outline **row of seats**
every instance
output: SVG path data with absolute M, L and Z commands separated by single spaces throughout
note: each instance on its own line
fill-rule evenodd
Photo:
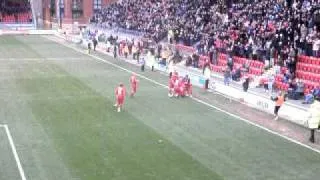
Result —
M 311 81 L 305 80 L 303 81 L 305 86 L 305 91 L 314 89 L 316 87 L 320 84 L 319 83 Z
M 245 59 L 247 58 L 233 57 L 234 65 L 234 67 L 242 67 L 242 65 L 248 62 L 249 62 L 249 71 L 247 75 L 248 76 L 258 76 L 262 75 L 264 66 L 264 63 L 257 61 L 251 60 Z M 218 58 L 218 64 L 216 65 L 210 65 L 211 68 L 214 72 L 223 73 L 224 70 L 227 65 L 227 55 L 222 53 L 219 53 Z M 177 50 L 189 53 L 193 53 L 196 52 L 194 48 L 189 46 L 186 46 L 178 44 L 175 47 Z M 208 63 L 209 63 L 209 57 L 207 56 L 203 56 L 201 55 L 199 59 L 199 64 L 200 68 L 203 68 L 204 65 Z
M 320 58 L 304 56 L 300 56 L 299 55 L 298 60 L 296 67 L 296 77 L 303 80 L 303 81 L 305 85 L 305 89 L 308 90 L 312 89 L 320 84 Z
M 320 74 L 312 73 L 305 71 L 297 70 L 296 73 L 297 78 L 304 80 L 312 81 L 313 82 L 318 82 L 319 84 L 320 80 Z
M 313 73 L 320 74 L 320 65 L 316 65 L 308 64 L 300 62 L 298 62 L 296 66 L 297 68 L 297 70 L 299 70 Z
M 320 65 L 320 58 L 305 56 L 299 56 L 298 58 L 298 62 L 304 63 L 307 64 L 316 65 Z
M 255 67 L 261 69 L 265 68 L 264 67 L 264 63 L 259 61 L 249 60 L 250 66 L 251 67 Z M 244 64 L 248 62 L 248 59 L 239 57 L 233 57 L 233 60 L 235 63 Z
M 2 18 L 0 16 L 0 21 L 6 23 L 17 23 L 15 22 L 23 23 L 27 23 L 31 21 L 32 20 L 32 16 L 31 13 L 18 13 L 20 14 L 12 15 L 3 15 Z

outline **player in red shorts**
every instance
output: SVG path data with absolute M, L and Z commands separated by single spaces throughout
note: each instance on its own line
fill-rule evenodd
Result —
M 188 96 L 192 97 L 192 86 L 190 78 L 189 78 L 187 74 L 184 79 L 185 90 L 184 88 L 185 92 L 185 95 Z
M 117 111 L 120 112 L 122 107 L 123 106 L 126 94 L 126 91 L 124 86 L 121 82 L 120 85 L 116 88 L 115 92 L 116 100 L 116 104 L 113 106 L 117 107 Z
M 171 97 L 173 96 L 174 88 L 174 86 L 175 82 L 173 78 L 170 78 L 169 81 L 169 89 L 168 96 Z
M 131 92 L 130 96 L 133 97 L 137 91 L 137 86 L 139 81 L 137 79 L 135 74 L 131 74 L 133 75 L 130 77 L 131 91 Z
M 181 96 L 182 92 L 181 91 L 182 82 L 181 84 L 182 79 L 180 78 L 178 79 L 176 79 L 174 83 L 174 96 L 177 97 Z
M 180 97 L 184 97 L 186 94 L 185 89 L 185 85 L 184 80 L 181 76 L 181 78 L 179 78 L 179 92 L 178 92 Z

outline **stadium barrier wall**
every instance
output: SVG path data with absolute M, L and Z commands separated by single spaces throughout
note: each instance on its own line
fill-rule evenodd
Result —
M 212 75 L 211 82 L 215 82 L 213 88 L 217 92 L 231 98 L 244 104 L 248 106 L 268 113 L 273 115 L 274 110 L 275 102 L 271 100 L 271 97 L 269 98 L 250 92 L 244 92 L 239 89 L 230 86 L 226 86 L 222 83 L 218 83 L 214 81 L 214 77 Z M 300 125 L 307 127 L 307 121 L 310 115 L 307 108 L 300 107 L 292 104 L 285 103 L 281 108 L 279 112 L 279 116 Z M 197 86 L 202 87 L 204 86 L 205 79 L 203 76 L 188 72 L 188 71 L 182 68 L 176 68 L 178 74 L 182 76 L 189 75 L 192 83 Z

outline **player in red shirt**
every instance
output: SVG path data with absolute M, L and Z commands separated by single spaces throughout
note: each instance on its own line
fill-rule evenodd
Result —
M 182 97 L 186 96 L 186 93 L 185 88 L 186 90 L 185 86 L 185 82 L 183 78 L 181 78 L 183 77 L 179 78 L 179 95 Z
M 174 71 L 169 79 L 169 91 L 168 95 L 169 97 L 173 97 L 175 88 L 175 84 L 178 78 L 178 74 L 175 70 L 175 73 Z
M 174 96 L 177 97 L 181 96 L 182 94 L 181 90 L 182 88 L 182 82 L 181 84 L 182 79 L 180 78 L 176 80 L 175 79 L 174 88 Z
M 188 96 L 192 97 L 192 86 L 190 78 L 189 78 L 187 74 L 184 79 L 185 95 Z
M 133 75 L 130 77 L 131 91 L 131 92 L 130 96 L 133 97 L 137 91 L 137 86 L 139 81 L 137 79 L 135 74 L 131 74 Z
M 174 82 L 175 81 L 179 78 L 178 74 L 179 73 L 175 71 L 172 75 L 171 78 Z
M 170 78 L 169 81 L 169 89 L 168 96 L 171 97 L 173 96 L 174 88 L 174 86 L 175 82 L 173 78 Z
M 123 106 L 126 94 L 126 91 L 124 86 L 121 82 L 120 85 L 116 88 L 115 93 L 116 99 L 116 103 L 117 104 L 113 105 L 117 107 L 117 111 L 120 112 L 122 107 Z

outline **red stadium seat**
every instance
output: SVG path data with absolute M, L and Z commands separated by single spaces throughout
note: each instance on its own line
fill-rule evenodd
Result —
M 227 60 L 227 55 L 222 53 L 219 53 L 219 55 L 218 59 L 225 60 Z

